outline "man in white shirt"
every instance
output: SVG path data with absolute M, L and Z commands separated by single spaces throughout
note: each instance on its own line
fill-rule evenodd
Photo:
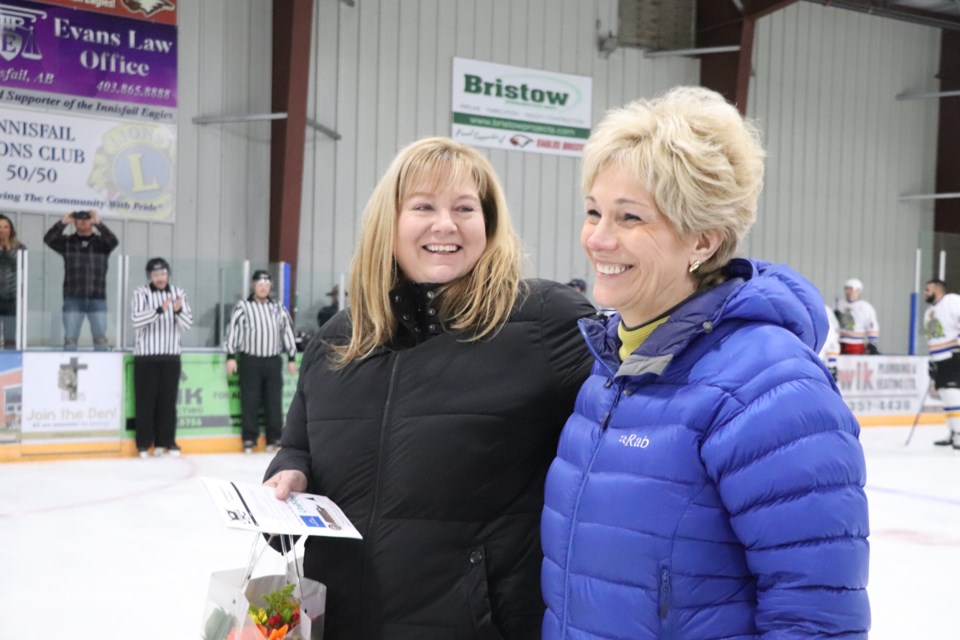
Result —
M 820 359 L 824 362 L 834 379 L 837 379 L 838 356 L 840 352 L 839 331 L 839 324 L 836 318 L 835 312 L 827 305 L 825 305 L 825 311 L 828 321 L 828 333 L 823 346 L 819 354 Z
M 925 300 L 930 306 L 924 314 L 923 329 L 927 342 L 930 361 L 930 376 L 943 402 L 946 420 L 950 433 L 948 438 L 934 443 L 939 446 L 950 446 L 960 451 L 960 354 L 960 345 L 957 340 L 960 335 L 960 295 L 946 292 L 946 284 L 937 278 L 926 282 L 924 293 Z
M 851 355 L 878 354 L 879 325 L 874 307 L 868 302 L 861 299 L 863 284 L 858 278 L 850 278 L 844 285 L 846 302 L 838 308 L 838 319 L 840 326 L 840 341 L 841 353 Z

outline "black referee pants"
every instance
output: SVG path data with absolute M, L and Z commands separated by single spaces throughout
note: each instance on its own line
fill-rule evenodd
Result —
M 152 446 L 167 448 L 175 446 L 176 423 L 177 419 L 176 405 L 181 367 L 180 355 L 170 355 L 166 356 L 134 356 L 134 375 L 136 443 L 138 450 L 145 450 Z
M 259 435 L 259 412 L 262 404 L 266 423 L 267 444 L 279 443 L 281 437 L 282 421 L 282 360 L 279 356 L 261 357 L 242 354 L 238 362 L 240 390 L 242 439 L 245 442 L 256 442 Z

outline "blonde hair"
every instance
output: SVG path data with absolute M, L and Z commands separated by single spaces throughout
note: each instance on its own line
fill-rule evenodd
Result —
M 758 130 L 718 93 L 701 87 L 677 87 L 652 100 L 637 100 L 621 108 L 609 111 L 593 132 L 585 148 L 582 179 L 583 193 L 589 193 L 598 174 L 612 163 L 622 167 L 650 192 L 658 208 L 681 235 L 721 229 L 723 238 L 717 250 L 694 275 L 702 288 L 707 278 L 716 281 L 718 272 L 733 257 L 756 218 L 757 205 L 763 182 L 765 152 L 761 146 Z
M 401 204 L 409 194 L 422 189 L 433 191 L 444 185 L 471 183 L 477 188 L 484 218 L 487 242 L 485 250 L 470 273 L 441 287 L 438 292 L 442 316 L 450 329 L 465 333 L 465 340 L 472 341 L 496 334 L 506 321 L 520 292 L 521 244 L 512 226 L 505 197 L 493 167 L 485 157 L 472 148 L 445 138 L 435 137 L 418 141 L 401 150 L 375 188 L 364 210 L 360 240 L 352 262 L 348 288 L 351 301 L 352 332 L 349 342 L 343 345 L 332 345 L 334 367 L 341 368 L 355 360 L 366 358 L 376 349 L 393 341 L 398 331 L 398 322 L 390 306 L 389 293 L 404 278 L 395 259 L 396 228 Z

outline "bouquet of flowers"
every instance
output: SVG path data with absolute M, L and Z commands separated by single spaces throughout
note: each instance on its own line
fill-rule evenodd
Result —
M 258 629 L 267 640 L 284 640 L 288 633 L 299 625 L 300 617 L 299 609 L 301 604 L 292 597 L 295 585 L 289 584 L 261 597 L 267 606 L 258 608 L 253 605 L 249 606 L 249 615 L 256 623 Z
M 201 635 L 202 640 L 322 640 L 325 611 L 326 587 L 319 582 L 303 577 L 296 558 L 289 561 L 280 573 L 251 578 L 259 557 L 252 553 L 250 565 L 246 568 L 215 572 L 211 576 L 203 629 Z M 292 550 L 288 553 L 284 548 L 284 559 L 289 560 Z

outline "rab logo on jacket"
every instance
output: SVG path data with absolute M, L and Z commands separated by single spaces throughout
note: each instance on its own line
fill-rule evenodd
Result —
M 631 434 L 629 435 L 621 435 L 619 438 L 619 443 L 626 447 L 645 448 L 650 444 L 649 438 L 646 436 L 640 436 L 636 434 Z

